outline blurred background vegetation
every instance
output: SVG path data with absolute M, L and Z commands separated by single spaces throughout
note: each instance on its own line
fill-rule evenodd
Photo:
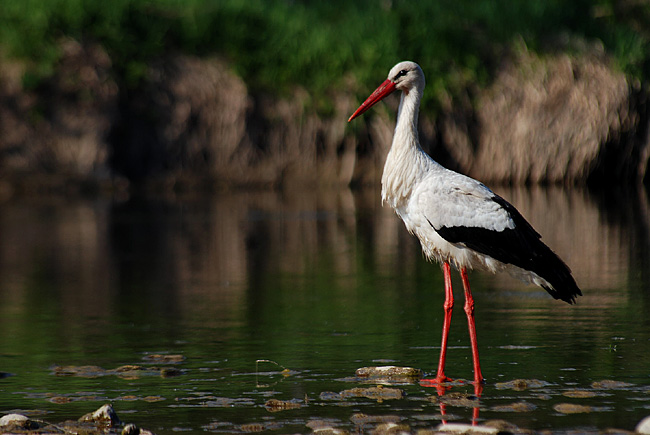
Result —
M 5 55 L 29 60 L 30 67 L 23 80 L 25 86 L 35 86 L 54 71 L 60 52 L 59 39 L 67 37 L 101 44 L 112 59 L 116 82 L 123 86 L 135 87 L 143 77 L 149 62 L 165 53 L 174 51 L 198 55 L 218 54 L 225 58 L 253 91 L 279 95 L 298 85 L 307 88 L 323 109 L 327 109 L 325 94 L 352 82 L 360 84 L 356 91 L 362 96 L 383 77 L 390 66 L 400 60 L 411 59 L 418 61 L 427 72 L 428 81 L 425 108 L 434 110 L 441 101 L 474 84 L 483 85 L 489 81 L 502 52 L 524 44 L 527 49 L 542 53 L 559 50 L 579 50 L 583 44 L 598 44 L 616 60 L 617 66 L 629 76 L 639 79 L 648 78 L 650 70 L 650 2 L 643 0 L 502 0 L 492 1 L 450 0 L 415 2 L 403 0 L 313 1 L 267 0 L 113 0 L 106 2 L 91 0 L 1 0 L 0 5 L 0 41 Z
M 485 181 L 572 183 L 616 179 L 624 183 L 648 179 L 650 108 L 650 3 L 646 0 L 447 0 L 416 2 L 401 0 L 315 1 L 285 0 L 0 0 L 0 132 L 0 170 L 9 184 L 34 180 L 33 173 L 40 173 L 47 184 L 53 174 L 110 183 L 118 179 L 137 183 L 155 178 L 170 180 L 204 177 L 211 182 L 274 185 L 312 183 L 345 185 L 377 183 L 390 138 L 395 100 L 351 126 L 346 118 L 398 61 L 409 59 L 420 63 L 427 75 L 420 137 L 423 148 L 444 165 Z

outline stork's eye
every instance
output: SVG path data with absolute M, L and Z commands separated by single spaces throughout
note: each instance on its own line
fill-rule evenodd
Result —
M 409 72 L 406 70 L 402 70 L 395 76 L 395 80 L 399 79 L 399 78 L 404 76 Z

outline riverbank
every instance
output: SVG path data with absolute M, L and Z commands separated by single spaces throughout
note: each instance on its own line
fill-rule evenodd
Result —
M 504 12 L 497 6 L 483 9 L 461 2 L 454 8 L 421 4 L 419 14 L 399 2 L 390 5 L 371 1 L 361 7 L 340 4 L 345 19 L 332 20 L 332 7 L 227 1 L 214 8 L 199 0 L 180 6 L 160 0 L 147 6 L 127 0 L 109 15 L 102 6 L 62 1 L 45 4 L 37 12 L 21 6 L 0 8 L 0 13 L 11 19 L 1 35 L 0 82 L 0 186 L 3 196 L 22 191 L 55 190 L 121 191 L 144 186 L 161 190 L 207 190 L 233 186 L 285 187 L 295 185 L 331 186 L 373 184 L 378 182 L 394 124 L 397 96 L 352 125 L 347 123 L 348 116 L 395 62 L 407 57 L 421 64 L 428 78 L 420 124 L 421 144 L 434 158 L 449 167 L 490 183 L 635 184 L 648 181 L 649 138 L 648 87 L 644 46 L 650 38 L 638 25 L 648 14 L 629 5 L 592 5 L 586 17 L 581 7 L 547 4 L 539 10 L 530 5 Z M 405 39 L 392 36 L 405 22 L 418 36 Z
M 35 91 L 20 87 L 20 64 L 6 65 L 1 69 L 0 122 L 3 134 L 0 140 L 3 191 L 83 186 L 101 190 L 121 190 L 142 182 L 161 189 L 207 189 L 225 186 L 351 185 L 377 183 L 392 136 L 397 97 L 366 119 L 349 126 L 345 120 L 359 102 L 346 92 L 332 95 L 332 114 L 322 117 L 309 106 L 310 93 L 297 87 L 289 97 L 277 98 L 253 93 L 222 59 L 172 55 L 152 64 L 143 87 L 127 91 L 112 80 L 111 61 L 101 47 L 67 40 L 64 49 L 66 54 L 53 78 Z M 648 133 L 648 94 L 644 86 L 612 68 L 606 56 L 597 52 L 579 57 L 564 54 L 541 57 L 522 49 L 504 62 L 493 84 L 477 91 L 472 101 L 451 102 L 437 117 L 421 116 L 421 141 L 426 150 L 441 163 L 482 180 L 495 183 L 534 183 L 597 184 L 614 181 L 624 185 L 645 180 L 650 149 Z

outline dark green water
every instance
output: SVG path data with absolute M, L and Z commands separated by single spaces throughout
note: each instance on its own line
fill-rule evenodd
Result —
M 442 274 L 440 268 L 423 260 L 416 242 L 390 210 L 381 208 L 378 191 L 293 193 L 245 192 L 187 199 L 71 200 L 16 199 L 0 205 L 0 372 L 11 374 L 0 379 L 0 414 L 21 410 L 52 422 L 76 418 L 110 402 L 123 420 L 165 435 L 181 431 L 226 433 L 259 430 L 280 433 L 310 433 L 318 420 L 351 432 L 370 432 L 381 418 L 406 424 L 412 432 L 437 426 L 442 419 L 440 406 L 429 400 L 437 391 L 417 384 L 398 385 L 406 394 L 404 399 L 379 401 L 360 397 L 333 401 L 327 393 L 368 386 L 353 378 L 356 368 L 375 365 L 415 366 L 432 375 L 436 370 L 442 319 Z M 531 190 L 498 190 L 515 204 L 573 270 L 584 295 L 575 307 L 550 299 L 544 291 L 501 276 L 472 273 L 482 370 L 488 381 L 477 404 L 479 423 L 499 418 L 531 430 L 598 432 L 611 427 L 630 430 L 650 412 L 650 219 L 646 193 L 604 195 L 540 188 Z M 460 280 L 455 274 L 457 303 L 451 330 L 447 375 L 459 379 L 472 379 L 472 367 Z M 446 419 L 470 424 L 475 410 L 471 407 L 447 405 Z M 270 413 L 263 405 L 270 399 L 301 401 L 301 408 Z M 55 367 L 96 365 L 106 370 L 58 377 Z M 111 370 L 128 364 L 143 367 L 138 376 L 120 376 Z M 537 387 L 518 390 L 506 383 L 519 379 L 537 380 Z M 182 360 L 170 363 L 149 357 L 160 354 L 182 356 Z M 179 376 L 161 377 L 159 368 L 180 368 Z M 472 386 L 456 385 L 449 392 L 474 393 Z M 582 413 L 568 413 L 564 404 L 583 405 Z M 577 390 L 587 392 L 589 397 L 570 397 Z

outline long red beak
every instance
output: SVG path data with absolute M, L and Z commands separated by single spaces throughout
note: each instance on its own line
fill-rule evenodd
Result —
M 396 90 L 396 85 L 390 79 L 386 79 L 361 105 L 351 116 L 347 121 L 349 122 L 365 112 L 378 102 Z

